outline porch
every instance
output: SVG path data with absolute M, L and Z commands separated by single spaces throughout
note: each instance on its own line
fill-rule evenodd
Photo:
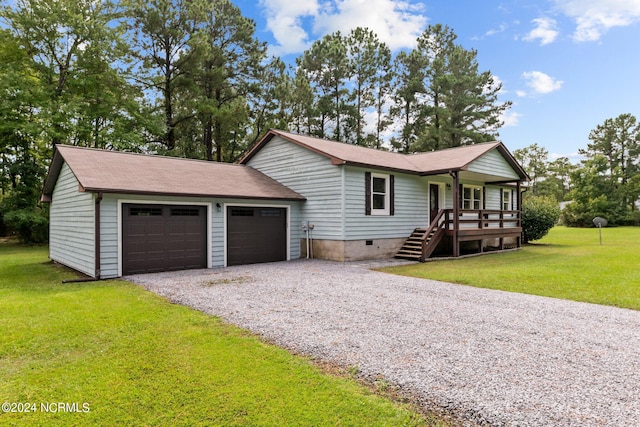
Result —
M 434 255 L 459 257 L 462 253 L 461 248 L 465 242 L 478 242 L 473 245 L 466 245 L 467 252 L 473 252 L 473 246 L 478 249 L 474 252 L 481 253 L 488 251 L 502 250 L 521 247 L 521 236 L 522 232 L 520 210 L 461 209 L 440 209 L 427 228 L 416 228 L 396 255 L 396 258 L 416 260 L 423 262 Z

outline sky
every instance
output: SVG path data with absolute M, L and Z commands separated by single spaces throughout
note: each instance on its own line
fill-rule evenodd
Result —
M 340 0 L 231 0 L 242 10 L 243 14 L 256 22 L 256 37 L 268 43 L 269 53 L 291 63 L 317 39 L 339 30 L 344 34 L 358 26 L 372 29 L 395 53 L 413 48 L 417 38 L 429 25 L 440 24 L 449 26 L 458 36 L 457 43 L 468 49 L 476 49 L 480 71 L 490 71 L 503 85 L 500 101 L 511 101 L 513 105 L 503 118 L 505 124 L 499 131 L 499 139 L 512 151 L 535 143 L 548 149 L 550 161 L 565 155 L 575 162 L 579 160 L 578 149 L 587 147 L 589 132 L 607 119 L 629 112 L 640 120 L 640 0 Z

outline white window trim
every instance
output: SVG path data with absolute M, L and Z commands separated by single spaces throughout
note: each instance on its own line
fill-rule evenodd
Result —
M 513 210 L 513 206 L 511 198 L 511 190 L 509 189 L 503 189 L 502 194 L 502 201 L 501 206 L 503 211 L 509 211 Z M 507 208 L 505 208 L 505 204 L 507 204 Z
M 461 195 L 462 207 L 463 210 L 477 210 L 481 210 L 483 205 L 483 199 L 482 201 L 483 196 L 482 185 L 464 184 L 463 185 L 463 190 Z M 471 199 L 471 203 L 473 206 L 473 202 L 477 200 L 479 203 L 479 207 L 476 209 L 476 208 L 472 206 L 469 208 L 465 208 L 464 205 L 465 200 L 464 197 L 464 189 L 466 188 L 470 188 L 472 197 Z M 474 199 L 473 197 L 474 189 L 480 189 L 480 195 L 479 199 Z
M 371 215 L 386 216 L 390 215 L 390 174 L 371 173 L 371 189 L 370 187 L 371 193 Z M 374 178 L 380 178 L 385 179 L 385 209 L 375 209 L 374 206 L 374 188 Z

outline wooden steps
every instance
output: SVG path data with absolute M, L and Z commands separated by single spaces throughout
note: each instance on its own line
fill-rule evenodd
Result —
M 416 228 L 395 256 L 397 258 L 422 261 L 431 254 L 440 240 L 441 236 L 438 228 L 431 228 L 431 230 L 424 228 Z M 423 242 L 426 249 L 427 247 L 427 253 L 423 253 Z
M 402 247 L 395 256 L 395 258 L 407 259 L 420 261 L 422 258 L 422 243 L 428 230 L 425 228 L 416 228 L 405 242 Z
M 448 222 L 448 218 L 444 210 L 440 210 L 435 217 L 428 228 L 416 228 L 405 242 L 402 247 L 394 257 L 398 258 L 413 260 L 424 262 L 435 250 L 438 244 L 444 235 Z

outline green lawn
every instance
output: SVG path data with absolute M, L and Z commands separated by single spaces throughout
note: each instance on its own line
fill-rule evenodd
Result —
M 47 262 L 47 248 L 0 244 L 0 402 L 33 403 L 30 413 L 0 413 L 0 425 L 108 425 L 263 426 L 300 425 L 321 426 L 382 425 L 386 426 L 419 425 L 446 425 L 434 417 L 427 420 L 406 406 L 391 402 L 351 378 L 328 375 L 310 361 L 263 342 L 250 334 L 202 313 L 169 302 L 132 284 L 121 281 L 108 281 L 61 284 L 62 280 L 74 277 L 73 273 Z
M 606 228 L 602 230 L 603 244 L 599 244 L 598 230 L 554 227 L 544 239 L 525 246 L 519 251 L 454 260 L 443 260 L 408 266 L 390 268 L 383 270 L 392 273 L 464 284 L 480 287 L 532 294 L 628 308 L 640 310 L 640 227 Z

